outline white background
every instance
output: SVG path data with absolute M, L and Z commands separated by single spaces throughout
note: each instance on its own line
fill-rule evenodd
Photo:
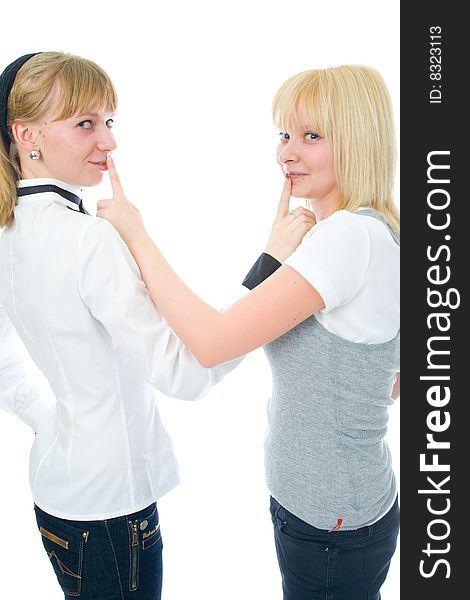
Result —
M 283 180 L 275 163 L 276 131 L 271 124 L 270 109 L 273 93 L 286 78 L 302 70 L 357 62 L 378 68 L 389 85 L 398 125 L 399 93 L 399 3 L 368 0 L 321 2 L 313 0 L 223 2 L 214 0 L 159 2 L 102 3 L 86 1 L 72 3 L 45 0 L 38 2 L 7 3 L 2 12 L 1 68 L 23 53 L 44 50 L 63 50 L 90 58 L 105 68 L 115 82 L 120 102 L 115 131 L 120 148 L 114 154 L 129 198 L 140 207 L 151 232 L 179 274 L 205 299 L 217 307 L 225 304 L 265 245 Z M 180 465 L 182 484 L 158 502 L 165 545 L 164 600 L 281 600 L 280 581 L 274 548 L 263 469 L 263 445 L 266 403 L 270 393 L 270 371 L 262 350 L 257 350 L 202 401 L 190 404 L 158 396 L 163 418 L 173 438 Z M 10 600 L 30 598 L 58 600 L 62 597 L 36 531 L 28 482 L 28 454 L 34 434 L 15 418 L 1 412 L 0 425 L 2 543 L 0 547 L 0 597 Z M 391 409 L 388 442 L 399 474 L 399 403 Z M 396 552 L 381 600 L 399 599 L 399 556 Z M 89 192 L 87 207 L 93 212 L 95 199 L 109 195 L 109 186 Z

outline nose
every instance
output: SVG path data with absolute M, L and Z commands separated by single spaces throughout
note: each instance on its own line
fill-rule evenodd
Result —
M 295 141 L 291 139 L 284 143 L 280 144 L 278 148 L 277 156 L 278 162 L 282 165 L 298 162 L 299 158 L 298 151 Z
M 114 150 L 117 146 L 112 129 L 111 129 L 105 125 L 100 132 L 99 138 L 97 142 L 97 147 L 100 151 L 107 152 Z

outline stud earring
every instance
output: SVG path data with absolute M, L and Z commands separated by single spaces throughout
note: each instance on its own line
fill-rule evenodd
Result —
M 41 155 L 40 154 L 40 150 L 38 150 L 34 149 L 29 152 L 29 158 L 32 160 L 39 160 Z

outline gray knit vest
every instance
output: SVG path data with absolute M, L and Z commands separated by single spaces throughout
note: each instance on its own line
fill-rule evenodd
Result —
M 288 510 L 306 522 L 320 529 L 332 530 L 342 518 L 341 529 L 355 529 L 375 521 L 391 507 L 397 492 L 389 450 L 384 440 L 388 419 L 388 407 L 392 402 L 390 396 L 396 373 L 399 369 L 399 333 L 393 340 L 377 344 L 354 343 L 329 332 L 312 316 L 265 347 L 273 374 L 273 388 L 268 410 L 268 428 L 265 445 L 266 480 L 271 495 Z M 378 213 L 370 209 L 360 209 L 360 213 L 382 220 Z M 399 243 L 398 236 L 390 229 L 391 236 Z

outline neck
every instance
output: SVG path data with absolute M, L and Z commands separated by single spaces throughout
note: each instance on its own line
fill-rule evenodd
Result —
M 310 209 L 314 212 L 317 222 L 318 222 L 328 217 L 332 214 L 338 210 L 339 204 L 339 200 L 338 195 L 336 191 L 335 191 L 321 199 L 317 199 L 311 198 L 307 199 L 309 204 Z
M 37 179 L 46 177 L 51 177 L 47 171 L 42 163 L 41 159 L 34 161 L 30 159 L 20 150 L 18 150 L 19 155 L 20 169 L 22 175 L 22 179 Z

